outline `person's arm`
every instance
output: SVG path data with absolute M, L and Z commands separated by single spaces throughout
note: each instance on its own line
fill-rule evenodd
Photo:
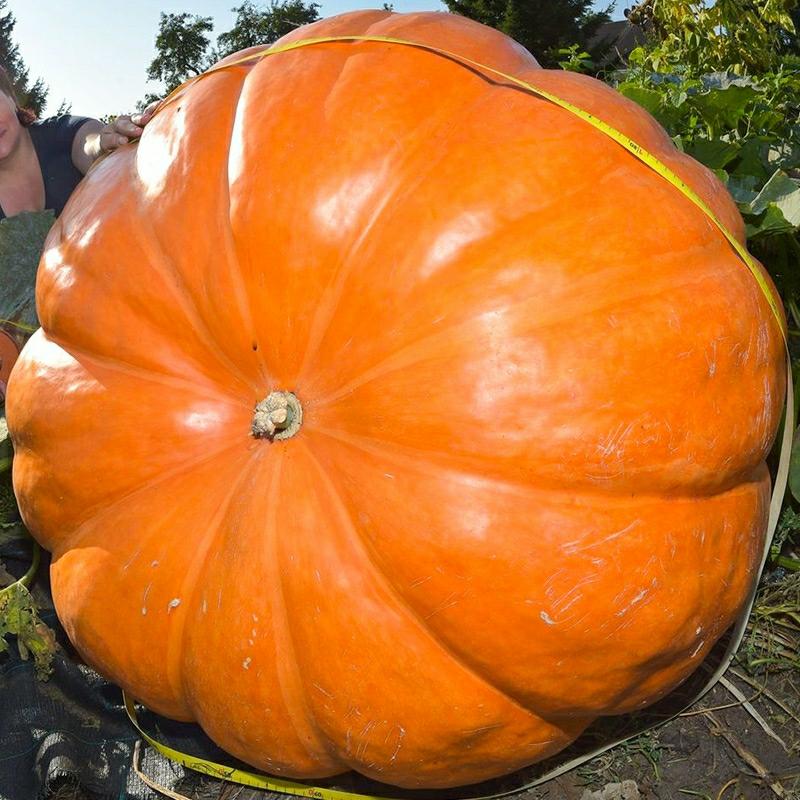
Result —
M 92 163 L 103 154 L 111 151 L 141 136 L 144 127 L 152 117 L 158 103 L 151 103 L 141 114 L 119 116 L 111 124 L 105 124 L 95 119 L 89 119 L 77 130 L 73 141 L 71 154 L 73 165 L 85 175 Z

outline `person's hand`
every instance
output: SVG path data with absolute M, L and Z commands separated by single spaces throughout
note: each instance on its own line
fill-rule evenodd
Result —
M 108 152 L 137 139 L 141 136 L 144 127 L 151 119 L 160 101 L 155 101 L 150 104 L 140 113 L 132 115 L 120 115 L 111 123 L 103 126 L 99 133 L 99 142 L 102 152 Z

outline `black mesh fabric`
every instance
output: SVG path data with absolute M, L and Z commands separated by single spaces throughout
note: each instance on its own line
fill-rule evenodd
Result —
M 46 680 L 37 679 L 32 661 L 21 659 L 12 639 L 10 652 L 0 656 L 0 800 L 35 800 L 46 797 L 48 788 L 62 778 L 68 778 L 101 797 L 117 800 L 154 800 L 160 796 L 143 784 L 132 769 L 133 750 L 138 737 L 123 709 L 121 691 L 80 661 L 59 624 L 52 604 L 47 577 L 48 560 L 45 553 L 32 590 L 43 621 L 56 632 L 60 646 L 53 663 L 53 674 Z M 160 784 L 172 789 L 183 776 L 184 770 L 147 748 L 142 751 L 142 769 Z M 26 543 L 4 546 L 0 559 L 13 575 L 22 575 L 30 562 L 30 548 Z

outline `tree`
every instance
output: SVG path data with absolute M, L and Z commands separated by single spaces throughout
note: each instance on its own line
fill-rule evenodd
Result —
M 186 13 L 174 14 L 161 12 L 159 29 L 155 42 L 157 54 L 149 66 L 147 71 L 148 79 L 162 81 L 168 93 L 191 77 L 201 73 L 210 65 L 207 51 L 210 43 L 209 34 L 213 29 L 212 17 L 203 17 Z M 158 99 L 158 95 L 148 95 L 144 104 L 153 99 Z
M 217 37 L 216 47 L 210 48 L 210 34 L 213 29 L 212 18 L 185 13 L 175 14 L 162 13 L 155 42 L 157 54 L 149 66 L 147 74 L 150 80 L 164 82 L 166 94 L 190 78 L 206 70 L 221 58 L 245 48 L 261 44 L 269 44 L 298 27 L 319 20 L 319 3 L 300 0 L 273 0 L 262 10 L 250 0 L 245 0 L 241 5 L 232 9 L 237 15 L 233 28 Z M 150 93 L 137 105 L 140 110 L 163 95 Z
M 48 92 L 47 87 L 40 77 L 31 86 L 29 82 L 29 71 L 19 53 L 18 45 L 13 41 L 12 36 L 16 21 L 12 13 L 6 10 L 7 0 L 0 0 L 0 63 L 8 72 L 13 84 L 20 106 L 24 108 L 29 108 L 40 116 L 43 112 Z
M 261 11 L 251 0 L 247 0 L 240 6 L 232 9 L 237 15 L 234 26 L 230 31 L 220 34 L 217 40 L 217 51 L 216 55 L 220 58 L 248 47 L 263 44 L 270 44 L 300 26 L 311 23 L 319 19 L 319 4 L 315 2 L 306 3 L 301 0 L 272 0 L 269 6 Z
M 556 52 L 558 48 L 578 43 L 584 46 L 602 22 L 609 22 L 613 4 L 598 12 L 592 11 L 592 0 L 444 0 L 449 10 L 500 30 L 523 45 L 545 66 L 555 66 L 557 59 Z
M 749 0 L 717 0 L 711 3 L 704 0 L 671 0 L 667 4 L 650 0 L 642 0 L 626 12 L 627 19 L 645 29 L 649 37 L 649 47 L 634 55 L 645 59 L 644 66 L 658 72 L 677 71 L 691 76 L 722 70 L 743 74 L 757 75 L 778 67 L 786 53 L 798 52 L 796 28 L 792 13 L 798 11 L 796 0 L 770 0 L 766 3 Z

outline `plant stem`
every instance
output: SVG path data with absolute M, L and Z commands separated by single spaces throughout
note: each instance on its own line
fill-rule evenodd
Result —
M 781 555 L 776 558 L 774 563 L 778 566 L 793 572 L 800 572 L 800 560 Z
M 37 542 L 33 541 L 32 559 L 31 564 L 26 573 L 18 580 L 6 587 L 0 589 L 0 597 L 9 592 L 17 585 L 21 585 L 27 588 L 32 581 L 38 568 L 40 561 L 40 548 Z

